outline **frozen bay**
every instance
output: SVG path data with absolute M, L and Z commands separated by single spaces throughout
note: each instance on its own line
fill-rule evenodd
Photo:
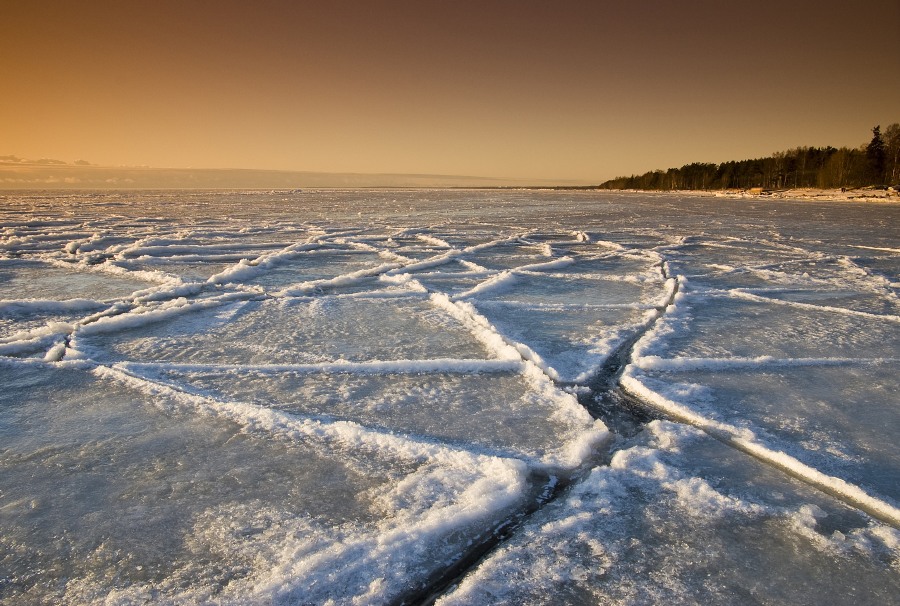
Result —
M 227 191 L 0 193 L 0 603 L 360 603 L 723 603 L 890 603 L 900 591 L 900 407 L 900 206 L 616 193 L 464 190 L 326 190 L 297 192 Z

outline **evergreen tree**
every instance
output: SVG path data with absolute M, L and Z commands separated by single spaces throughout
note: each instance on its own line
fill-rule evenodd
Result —
M 886 150 L 885 176 L 889 185 L 896 185 L 900 184 L 900 124 L 894 123 L 886 128 L 884 135 Z
M 873 135 L 872 139 L 866 148 L 866 156 L 869 172 L 869 177 L 874 184 L 884 184 L 886 152 L 885 142 L 880 130 L 880 124 L 872 129 Z
M 857 148 L 811 147 L 798 147 L 763 158 L 724 162 L 717 164 L 695 162 L 684 166 L 613 179 L 600 184 L 600 188 L 623 189 L 662 189 L 675 190 L 696 189 L 816 187 L 823 188 L 852 188 L 875 184 L 900 184 L 900 124 L 894 123 L 887 127 L 883 135 L 879 125 L 872 129 L 873 137 L 870 143 Z

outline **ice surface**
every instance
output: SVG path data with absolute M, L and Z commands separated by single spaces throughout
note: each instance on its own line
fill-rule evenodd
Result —
M 813 366 L 770 368 L 687 370 L 675 373 L 646 371 L 641 375 L 643 383 L 703 415 L 754 431 L 759 439 L 775 449 L 792 455 L 829 475 L 836 475 L 900 504 L 900 457 L 893 432 L 884 429 L 900 427 L 900 417 L 896 397 L 900 390 L 900 362 L 878 364 L 846 364 L 838 366 Z
M 131 271 L 154 271 L 177 277 L 185 282 L 204 282 L 214 275 L 226 270 L 246 256 L 236 254 L 231 260 L 217 262 L 208 260 L 198 261 L 175 260 L 154 258 L 115 262 L 115 266 Z
M 476 303 L 476 308 L 509 339 L 526 345 L 538 354 L 548 366 L 555 370 L 560 380 L 567 382 L 589 382 L 597 371 L 628 338 L 638 334 L 656 315 L 656 311 L 638 309 L 571 306 L 555 307 L 551 305 L 536 308 L 491 301 Z
M 422 286 L 431 291 L 443 292 L 454 295 L 458 295 L 471 290 L 476 287 L 487 279 L 484 273 L 480 272 L 473 274 L 469 273 L 453 272 L 451 268 L 451 271 L 430 272 L 426 273 L 417 273 L 411 274 L 415 280 L 419 282 Z M 447 266 L 442 266 L 442 269 Z
M 432 358 L 486 358 L 490 353 L 458 322 L 420 298 L 331 298 L 311 300 L 274 299 L 239 302 L 197 311 L 187 311 L 166 322 L 156 322 L 130 329 L 124 333 L 106 332 L 94 334 L 94 325 L 84 326 L 83 333 L 76 333 L 75 347 L 98 359 L 236 364 L 295 364 L 347 360 L 357 361 Z
M 846 313 L 842 310 L 815 306 L 789 306 L 780 302 L 746 298 L 732 295 L 714 296 L 686 294 L 677 301 L 677 308 L 665 317 L 662 331 L 669 333 L 643 353 L 679 357 L 703 358 L 771 356 L 777 358 L 875 358 L 896 356 L 900 336 L 900 317 Z
M 896 447 L 900 314 L 898 295 L 900 206 L 720 199 L 664 194 L 533 191 L 313 190 L 300 192 L 244 191 L 0 193 L 0 528 L 0 603 L 217 603 L 221 604 L 526 603 L 891 603 L 900 588 L 900 496 Z
M 667 257 L 671 257 L 670 265 L 680 273 L 703 273 L 704 269 L 726 266 L 748 268 L 779 267 L 805 260 L 810 256 L 800 249 L 787 245 L 779 245 L 758 240 L 740 240 L 736 238 L 728 238 L 724 239 L 710 238 L 704 241 L 698 237 L 694 237 L 679 245 L 666 247 Z
M 260 368 L 246 369 L 240 368 L 193 370 L 161 366 L 137 368 L 137 372 L 148 373 L 175 385 L 220 399 L 250 402 L 310 418 L 353 421 L 374 429 L 403 433 L 426 439 L 436 439 L 491 454 L 517 457 L 547 464 L 574 467 L 581 463 L 579 455 L 568 452 L 582 441 L 602 438 L 589 415 L 572 396 L 553 389 L 549 383 L 508 371 L 494 372 L 446 374 L 440 372 L 372 375 L 368 368 L 349 368 L 350 372 L 324 372 L 314 368 L 290 370 Z
M 896 544 L 900 535 L 895 529 L 873 529 L 853 510 L 841 506 L 808 487 L 762 465 L 694 429 L 656 421 L 630 446 L 617 452 L 609 467 L 599 468 L 563 498 L 538 513 L 520 532 L 438 603 L 442 606 L 465 604 L 624 604 L 847 603 L 876 605 L 893 602 L 900 588 L 900 577 L 891 567 L 897 564 Z
M 490 288 L 485 288 L 479 292 L 473 289 L 472 296 L 493 300 L 512 301 L 532 304 L 549 303 L 557 303 L 583 305 L 603 305 L 652 304 L 660 302 L 663 291 L 663 283 L 645 284 L 637 280 L 613 280 L 577 275 L 573 276 L 543 275 L 535 273 L 511 274 L 509 279 Z
M 596 246 L 604 243 L 597 243 L 592 250 L 583 245 L 578 250 L 574 250 L 570 245 L 560 252 L 571 256 L 575 262 L 564 269 L 564 274 L 590 274 L 594 276 L 619 279 L 625 276 L 645 276 L 651 279 L 659 279 L 661 275 L 659 268 L 661 257 L 654 255 L 616 254 L 597 255 Z
M 0 259 L 0 300 L 44 299 L 48 300 L 91 299 L 103 300 L 122 297 L 154 285 L 145 281 L 123 277 L 106 275 L 99 272 L 79 271 L 51 265 L 42 261 Z
M 310 250 L 292 259 L 286 260 L 269 270 L 247 280 L 246 283 L 259 285 L 269 288 L 284 287 L 295 284 L 317 280 L 327 280 L 342 275 L 377 267 L 386 262 L 374 252 L 356 250 Z
M 547 247 L 518 243 L 506 243 L 466 255 L 466 259 L 488 269 L 495 270 L 507 269 L 545 262 L 551 259 L 550 251 Z
M 482 524 L 495 523 L 525 488 L 513 468 L 468 466 L 418 459 L 398 460 L 389 453 L 365 453 L 246 431 L 233 422 L 183 409 L 177 402 L 92 375 L 86 370 L 3 364 L 0 371 L 6 389 L 0 396 L 0 434 L 3 444 L 0 462 L 0 513 L 3 581 L 0 596 L 4 603 L 59 601 L 69 603 L 152 601 L 204 602 L 213 601 L 290 602 L 293 595 L 344 600 L 363 594 L 378 602 L 414 589 L 421 575 L 463 550 Z M 493 487 L 484 485 L 487 470 Z

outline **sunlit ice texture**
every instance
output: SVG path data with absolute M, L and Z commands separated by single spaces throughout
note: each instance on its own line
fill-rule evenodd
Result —
M 900 320 L 900 207 L 614 193 L 465 190 L 290 190 L 0 194 L 0 546 L 1 603 L 499 603 L 889 603 L 900 591 L 900 459 L 896 447 Z

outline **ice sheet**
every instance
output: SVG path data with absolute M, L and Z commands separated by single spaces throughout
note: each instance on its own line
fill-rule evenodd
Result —
M 112 299 L 126 296 L 135 291 L 145 289 L 155 284 L 127 277 L 112 276 L 99 272 L 79 271 L 74 267 L 70 270 L 39 261 L 0 259 L 0 300 L 16 300 L 31 299 L 54 300 L 83 299 Z
M 646 603 L 691 604 L 778 603 L 882 604 L 893 602 L 900 588 L 900 577 L 896 572 L 900 534 L 894 529 L 872 528 L 855 510 L 841 506 L 808 487 L 746 457 L 695 429 L 656 421 L 635 442 L 615 455 L 609 467 L 599 468 L 563 498 L 536 514 L 517 534 L 438 602 L 441 606 L 468 604 L 623 604 Z
M 774 450 L 782 451 L 830 475 L 836 476 L 900 504 L 900 461 L 893 432 L 884 429 L 900 427 L 900 412 L 897 408 L 897 395 L 900 391 L 900 364 L 896 363 L 848 364 L 829 366 L 760 366 L 738 369 L 687 369 L 682 372 L 645 371 L 635 374 L 644 385 L 705 416 L 753 431 L 757 438 Z
M 0 512 L 3 582 L 0 593 L 3 602 L 56 601 L 74 604 L 140 601 L 282 603 L 294 598 L 387 601 L 414 590 L 428 570 L 463 551 L 469 541 L 519 499 L 525 487 L 520 471 L 499 461 L 472 459 L 469 464 L 423 459 L 399 459 L 387 453 L 367 453 L 247 431 L 231 421 L 186 410 L 178 402 L 93 375 L 85 370 L 5 363 L 0 368 L 6 390 L 0 396 L 0 434 L 3 446 L 0 461 Z
M 472 262 L 491 270 L 502 270 L 544 262 L 550 259 L 550 249 L 545 246 L 536 246 L 518 242 L 499 245 L 466 255 L 466 259 Z
M 188 367 L 125 367 L 137 373 L 146 374 L 192 391 L 220 399 L 250 402 L 310 418 L 353 421 L 370 428 L 437 440 L 483 453 L 521 458 L 542 465 L 573 468 L 584 463 L 586 445 L 599 443 L 606 434 L 572 396 L 555 389 L 548 382 L 507 371 L 463 372 L 454 374 L 413 372 L 409 374 L 373 374 L 370 368 L 349 366 L 343 373 L 312 368 L 295 370 L 260 367 L 213 368 L 193 370 Z M 445 364 L 452 369 L 453 360 Z
M 253 364 L 312 363 L 340 360 L 388 360 L 430 358 L 486 358 L 489 354 L 458 322 L 422 299 L 325 298 L 312 300 L 270 299 L 262 301 L 242 302 L 215 308 L 181 314 L 165 323 L 154 323 L 136 327 L 122 333 L 76 334 L 75 347 L 92 358 L 118 360 Z
M 116 265 L 130 271 L 156 271 L 177 277 L 186 282 L 204 282 L 212 276 L 221 272 L 231 267 L 245 256 L 237 255 L 233 259 L 226 262 L 221 261 L 217 262 L 208 260 L 198 261 L 163 260 L 157 259 L 148 260 L 144 259 L 131 261 L 119 261 Z
M 248 279 L 244 283 L 259 285 L 269 289 L 281 288 L 300 283 L 319 280 L 327 280 L 342 275 L 380 266 L 385 260 L 373 252 L 349 250 L 310 250 L 292 259 L 286 260 L 268 270 Z
M 657 333 L 659 338 L 642 351 L 642 355 L 662 355 L 668 357 L 708 358 L 769 356 L 777 358 L 875 358 L 896 356 L 900 336 L 900 316 L 881 317 L 865 313 L 849 313 L 845 310 L 812 306 L 790 306 L 778 302 L 724 295 L 691 294 L 687 292 L 676 301 L 677 308 L 667 314 Z
M 656 315 L 655 310 L 610 307 L 556 306 L 532 307 L 506 304 L 494 301 L 484 301 L 476 304 L 477 309 L 508 338 L 529 347 L 540 356 L 547 365 L 553 369 L 560 380 L 566 382 L 590 382 L 599 369 L 626 340 L 640 333 Z
M 509 274 L 507 279 L 458 295 L 484 299 L 519 302 L 530 304 L 555 303 L 592 305 L 659 304 L 665 291 L 662 283 L 644 283 L 639 280 L 612 280 L 579 276 L 541 275 L 534 273 L 527 274 Z
M 520 190 L 308 190 L 0 193 L 0 349 L 0 602 L 123 603 L 422 603 L 441 596 L 466 603 L 887 603 L 897 592 L 900 517 L 894 438 L 900 320 L 898 288 L 900 205 L 715 199 L 687 195 Z

